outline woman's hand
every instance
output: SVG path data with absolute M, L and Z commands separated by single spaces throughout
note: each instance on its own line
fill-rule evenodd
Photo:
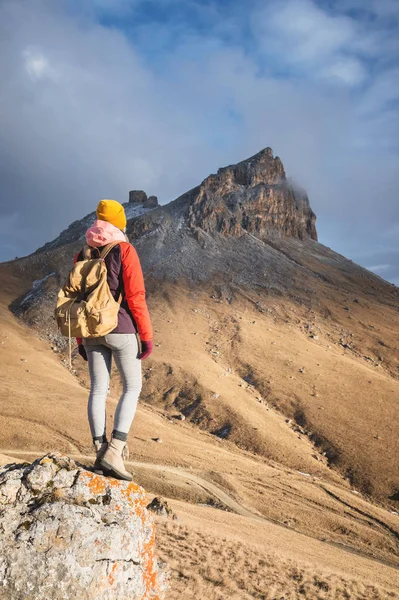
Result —
M 152 352 L 153 348 L 153 344 L 151 340 L 147 341 L 143 340 L 141 340 L 141 353 L 140 353 L 138 358 L 141 360 L 146 359 Z
M 87 358 L 87 354 L 85 348 L 83 344 L 79 344 L 78 347 L 78 352 L 81 357 L 86 361 L 88 360 Z

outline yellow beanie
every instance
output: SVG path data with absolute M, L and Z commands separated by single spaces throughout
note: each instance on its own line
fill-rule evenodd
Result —
M 117 201 L 108 199 L 104 199 L 99 202 L 96 213 L 99 220 L 107 221 L 118 228 L 124 230 L 127 222 L 125 212 L 123 206 Z

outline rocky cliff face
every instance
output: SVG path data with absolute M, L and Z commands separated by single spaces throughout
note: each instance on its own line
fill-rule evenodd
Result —
M 181 229 L 182 224 L 198 238 L 201 232 L 237 237 L 249 232 L 264 241 L 278 232 L 292 238 L 317 240 L 316 217 L 311 208 L 306 193 L 295 188 L 286 177 L 285 171 L 281 160 L 273 155 L 272 148 L 266 148 L 254 156 L 235 165 L 220 168 L 217 173 L 209 176 L 197 187 L 187 192 L 168 205 L 160 207 L 156 196 L 149 196 L 142 190 L 133 190 L 129 192 L 129 202 L 124 204 L 128 225 L 128 234 L 135 239 L 159 227 L 161 219 L 162 224 L 168 222 Z M 35 254 L 39 254 L 72 244 L 83 245 L 85 232 L 95 219 L 95 211 L 80 220 L 74 221 L 57 238 L 38 249 Z
M 155 195 L 147 196 L 146 192 L 139 190 L 133 190 L 129 192 L 129 204 L 141 204 L 145 208 L 156 208 L 158 205 L 158 199 Z
M 217 173 L 209 176 L 198 186 L 187 192 L 165 207 L 160 207 L 145 218 L 135 220 L 128 225 L 128 232 L 133 238 L 138 239 L 145 234 L 170 224 L 172 228 L 185 229 L 200 240 L 202 233 L 213 235 L 218 234 L 232 238 L 239 238 L 249 233 L 264 241 L 281 234 L 288 238 L 317 240 L 316 217 L 311 208 L 306 193 L 293 186 L 286 176 L 281 160 L 273 155 L 272 148 L 266 148 L 254 156 L 239 163 L 219 169 Z
M 255 235 L 261 239 L 267 237 L 271 231 L 279 231 L 288 236 L 302 239 L 308 237 L 317 240 L 317 234 L 315 225 L 316 217 L 311 209 L 307 195 L 303 192 L 297 191 L 287 180 L 282 162 L 278 157 L 274 158 L 272 148 L 266 148 L 254 156 L 235 165 L 219 169 L 217 175 L 211 175 L 197 188 L 180 198 L 188 202 L 188 222 L 191 229 L 199 228 L 209 233 L 217 232 L 226 235 L 240 236 L 245 231 Z

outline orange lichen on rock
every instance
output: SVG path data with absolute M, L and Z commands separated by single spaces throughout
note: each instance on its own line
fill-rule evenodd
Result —
M 92 494 L 96 495 L 100 495 L 105 493 L 107 485 L 107 481 L 103 476 L 94 474 L 87 471 L 80 472 L 80 476 L 85 477 L 88 479 L 87 485 Z
M 129 505 L 134 508 L 134 512 L 141 520 L 144 526 L 148 518 L 148 512 L 147 515 L 145 509 L 148 504 L 148 497 L 144 489 L 134 483 L 130 483 L 121 490 L 121 495 L 125 498 Z
M 143 565 L 143 572 L 146 588 L 146 592 L 142 600 L 161 600 L 157 578 L 155 551 L 155 531 L 153 526 L 152 528 L 152 532 L 150 537 L 144 546 L 143 551 L 144 558 L 145 561 Z
M 118 570 L 118 566 L 119 566 L 117 562 L 113 562 L 115 563 L 112 566 L 111 571 L 108 576 L 108 581 L 111 586 L 113 586 L 115 581 L 114 573 Z

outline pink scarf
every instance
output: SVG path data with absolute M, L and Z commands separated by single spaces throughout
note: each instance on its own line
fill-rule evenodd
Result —
M 86 233 L 86 241 L 89 246 L 94 247 L 101 247 L 109 243 L 118 241 L 123 242 L 128 241 L 127 235 L 117 228 L 117 227 L 106 221 L 100 220 L 96 220 L 91 228 L 89 228 Z

